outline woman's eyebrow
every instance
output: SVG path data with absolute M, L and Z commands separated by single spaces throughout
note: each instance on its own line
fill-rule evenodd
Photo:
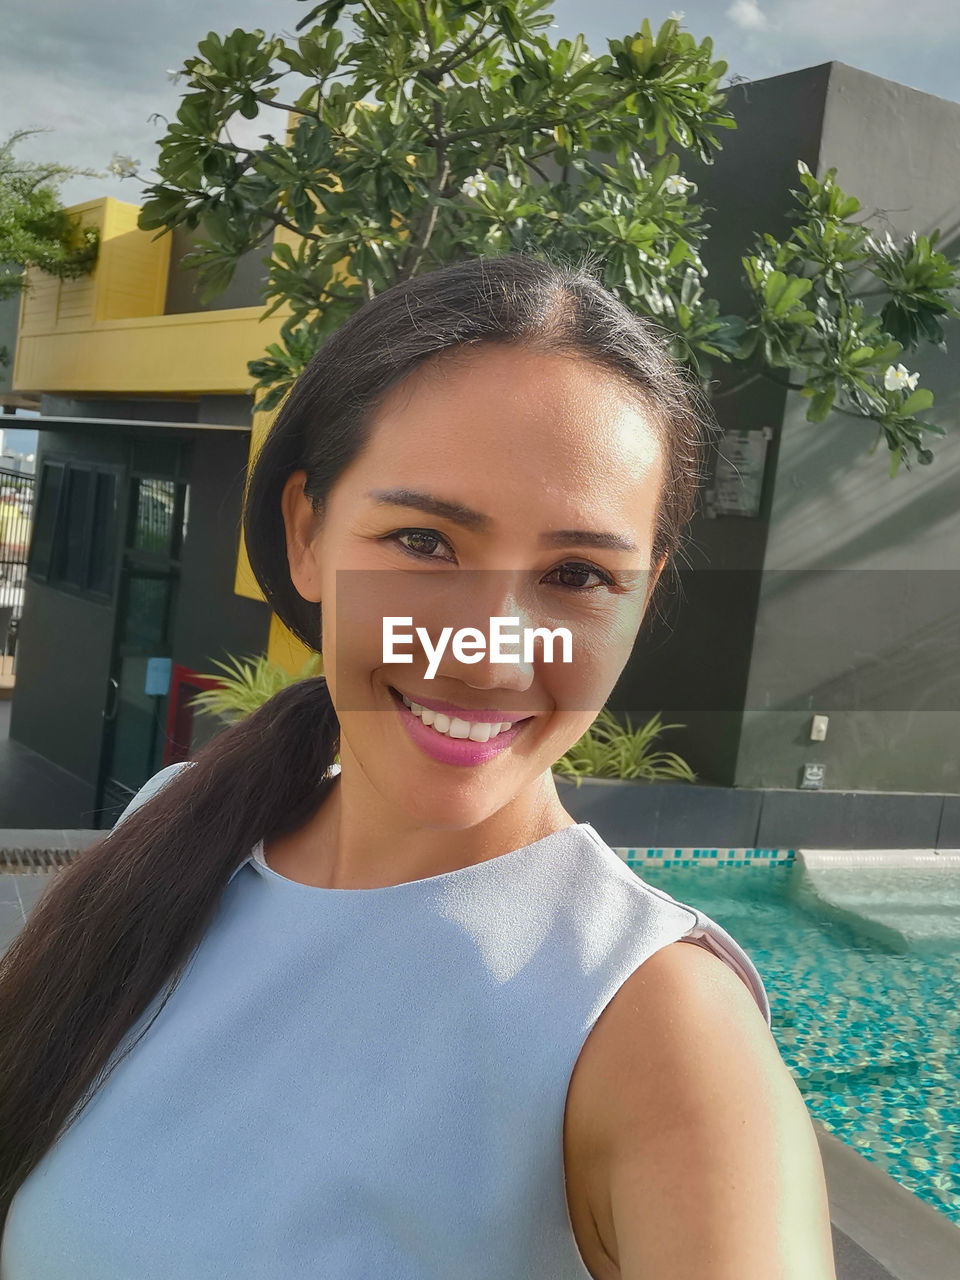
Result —
M 382 490 L 376 489 L 367 491 L 366 496 L 383 505 L 393 505 L 413 508 L 450 521 L 475 532 L 488 532 L 493 524 L 491 518 L 458 502 L 442 499 L 426 492 L 403 488 Z M 572 529 L 565 529 L 540 534 L 540 543 L 546 546 L 566 546 L 574 544 L 600 549 L 637 553 L 639 549 L 632 541 L 614 533 Z

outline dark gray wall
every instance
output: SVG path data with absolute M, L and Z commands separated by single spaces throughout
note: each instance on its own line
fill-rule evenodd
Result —
M 871 457 L 877 427 L 834 414 L 819 426 L 805 422 L 806 401 L 788 392 L 775 480 L 764 580 L 736 781 L 745 786 L 793 785 L 805 759 L 824 763 L 826 788 L 955 793 L 960 791 L 960 615 L 960 437 L 958 433 L 960 324 L 947 327 L 947 353 L 930 348 L 899 357 L 936 395 L 934 410 L 924 416 L 948 428 L 946 438 L 925 437 L 936 456 L 932 465 L 888 476 L 889 453 L 883 440 Z M 870 222 L 897 235 L 943 228 L 942 248 L 954 258 L 958 252 L 960 106 L 838 63 L 832 63 L 817 176 L 835 165 L 840 186 L 858 197 Z M 831 716 L 826 742 L 809 742 L 810 717 L 818 711 Z
M 773 428 L 759 518 L 697 515 L 689 527 L 680 595 L 639 643 L 610 703 L 636 720 L 657 712 L 688 727 L 664 734 L 658 745 L 681 753 L 703 780 L 745 787 L 798 787 L 806 761 L 825 766 L 825 789 L 950 792 L 960 791 L 960 678 L 957 562 L 960 558 L 960 443 L 956 428 L 960 396 L 955 362 L 960 326 L 947 329 L 948 352 L 905 353 L 900 359 L 936 393 L 935 420 L 948 428 L 948 438 L 926 437 L 936 461 L 889 479 L 886 444 L 870 455 L 877 428 L 835 413 L 822 425 L 805 422 L 806 400 L 762 380 L 730 395 L 731 375 L 718 365 L 714 408 L 721 429 Z M 724 135 L 724 150 L 710 168 L 684 160 L 683 171 L 696 182 L 712 229 L 703 253 L 710 289 L 724 310 L 737 311 L 744 300 L 741 257 L 751 251 L 755 233 L 767 230 L 782 239 L 791 224 L 799 158 L 820 176 L 835 166 L 840 186 L 859 197 L 869 221 L 896 234 L 944 230 L 941 248 L 958 254 L 960 106 L 835 62 L 734 88 L 729 98 L 739 129 Z M 826 742 L 810 742 L 811 719 L 816 712 L 831 716 Z
M 677 565 L 681 578 L 661 607 L 661 616 L 649 621 L 609 702 L 616 713 L 628 712 L 635 727 L 659 711 L 664 722 L 684 725 L 663 734 L 657 748 L 679 752 L 702 781 L 733 786 L 738 780 L 737 765 L 766 545 L 785 391 L 769 382 L 758 382 L 738 393 L 714 398 L 713 409 L 720 429 L 742 430 L 772 427 L 760 516 L 706 516 L 702 492 Z M 744 309 L 741 257 L 750 251 L 757 230 L 783 237 L 789 226 L 790 188 L 796 185 L 798 158 L 815 170 L 831 64 L 734 88 L 728 103 L 739 125 L 736 130 L 722 132 L 723 149 L 710 167 L 684 159 L 681 171 L 698 184 L 698 196 L 711 229 L 701 252 L 708 271 L 707 290 L 728 314 Z M 723 391 L 735 381 L 721 363 L 714 370 L 717 389 Z M 708 488 L 716 459 L 716 438 L 711 436 L 707 449 Z
M 19 316 L 20 294 L 18 293 L 0 300 L 0 349 L 6 349 L 8 364 L 0 363 L 0 394 L 12 392 L 12 376 Z
M 92 813 L 99 764 L 104 702 L 110 670 L 116 602 L 99 603 L 27 578 L 17 648 L 17 675 L 11 707 L 10 736 L 74 775 L 89 787 L 88 810 Z M 55 455 L 125 465 L 130 445 L 120 433 L 87 429 L 77 432 L 39 430 L 36 473 L 39 478 L 45 458 Z M 125 506 L 127 484 L 123 483 L 120 498 Z M 36 826 L 46 825 L 38 813 Z
M 266 604 L 233 593 L 240 533 L 240 515 L 249 444 L 248 432 L 196 432 L 193 444 L 190 477 L 190 512 L 181 573 L 180 596 L 173 631 L 174 660 L 195 670 L 217 674 L 211 660 L 225 660 L 228 651 L 235 654 L 264 653 L 267 648 L 270 612 Z
M 214 671 L 211 661 L 226 655 L 265 652 L 271 614 L 266 604 L 233 594 L 241 503 L 250 436 L 246 430 L 175 432 L 163 429 L 74 428 L 39 432 L 38 474 L 45 456 L 55 454 L 129 465 L 133 450 L 142 465 L 160 447 L 179 437 L 189 442 L 186 463 L 190 506 L 172 634 L 172 661 L 199 671 Z M 92 815 L 101 753 L 101 737 L 116 618 L 116 603 L 99 604 L 28 579 L 18 643 L 18 671 L 11 712 L 10 737 L 71 773 L 87 787 L 89 799 L 82 807 Z M 49 825 L 39 811 L 22 825 Z M 121 511 L 126 509 L 127 480 L 121 489 Z M 113 412 L 128 413 L 129 405 Z
M 41 413 L 45 416 L 61 416 L 65 417 L 119 419 L 142 421 L 171 422 L 189 424 L 197 421 L 197 400 L 148 397 L 103 397 L 99 398 L 52 394 L 42 394 L 41 399 Z
M 226 289 L 206 303 L 201 303 L 198 294 L 196 270 L 181 265 L 182 257 L 193 248 L 197 240 L 204 238 L 203 228 L 192 230 L 182 227 L 173 228 L 166 297 L 164 313 L 177 314 L 263 305 L 263 292 L 268 276 L 268 269 L 263 260 L 270 256 L 270 240 L 241 256 L 237 264 L 233 278 Z

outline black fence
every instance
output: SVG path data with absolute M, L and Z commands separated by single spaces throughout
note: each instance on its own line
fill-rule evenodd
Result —
M 17 633 L 22 610 L 27 563 L 33 520 L 35 497 L 35 476 L 0 468 L 0 677 L 13 675 L 16 662 Z

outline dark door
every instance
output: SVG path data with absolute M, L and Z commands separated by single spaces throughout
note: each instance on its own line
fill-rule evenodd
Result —
M 179 585 L 181 553 L 189 507 L 189 486 L 184 480 L 141 473 L 131 479 L 114 640 L 104 724 L 98 827 L 109 827 L 142 784 L 162 766 L 173 623 Z

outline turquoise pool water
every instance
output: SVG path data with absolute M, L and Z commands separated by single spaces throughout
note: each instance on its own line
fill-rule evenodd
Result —
M 791 851 L 693 851 L 674 858 L 674 850 L 620 850 L 629 864 L 645 881 L 704 911 L 737 939 L 757 966 L 770 998 L 774 1038 L 814 1118 L 918 1196 L 960 1224 L 960 948 L 898 954 L 879 943 L 862 938 L 850 924 L 819 918 L 814 908 L 796 905 L 788 895 L 791 878 L 799 873 Z

